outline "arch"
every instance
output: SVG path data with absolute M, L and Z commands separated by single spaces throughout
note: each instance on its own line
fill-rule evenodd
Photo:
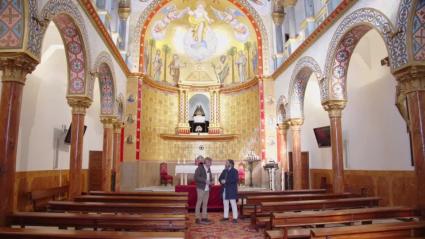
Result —
M 268 36 L 266 28 L 263 22 L 261 17 L 253 7 L 249 4 L 248 0 L 227 0 L 240 9 L 246 14 L 254 28 L 259 30 L 255 33 L 257 34 L 258 47 L 259 65 L 259 75 L 262 75 L 264 71 L 267 71 L 269 66 L 268 62 L 269 60 L 269 51 Z M 133 48 L 131 52 L 137 52 L 134 55 L 133 62 L 137 62 L 137 69 L 140 69 L 140 61 L 141 43 L 143 43 L 144 34 L 146 27 L 157 11 L 159 11 L 161 7 L 168 3 L 171 0 L 153 0 L 146 8 L 142 13 L 139 18 L 137 22 L 133 37 L 131 40 Z
M 287 101 L 285 96 L 283 95 L 281 95 L 278 100 L 276 106 L 276 116 L 277 124 L 279 124 L 283 123 L 286 119 L 287 105 Z
M 321 96 L 322 102 L 329 100 L 346 100 L 346 81 L 348 68 L 350 59 L 355 47 L 359 41 L 366 33 L 372 29 L 378 30 L 386 45 L 389 55 L 390 65 L 393 67 L 394 62 L 397 62 L 398 48 L 398 41 L 392 37 L 396 35 L 393 31 L 394 28 L 388 18 L 383 14 L 375 9 L 367 8 L 362 8 L 355 11 L 343 19 L 343 20 L 336 30 L 328 48 L 329 50 L 326 58 L 325 67 L 325 76 L 324 81 L 321 85 Z
M 289 90 L 288 99 L 289 100 L 288 105 L 287 118 L 295 119 L 296 118 L 303 118 L 303 113 L 304 97 L 307 83 L 310 78 L 311 74 L 315 74 L 316 77 L 319 81 L 319 86 L 322 87 L 323 75 L 319 65 L 316 60 L 309 56 L 303 56 L 297 63 L 293 72 L 289 86 Z
M 47 27 L 52 20 L 58 28 L 64 43 L 68 67 L 68 87 L 67 92 L 68 96 L 77 95 L 87 96 L 87 86 L 86 81 L 89 77 L 90 56 L 88 46 L 88 39 L 83 17 L 80 13 L 77 7 L 72 1 L 62 0 L 51 0 L 46 3 L 38 16 L 34 12 L 35 6 L 31 4 L 38 4 L 31 1 L 30 5 L 32 15 L 30 23 L 31 30 L 29 35 L 28 44 L 28 50 L 34 54 L 40 60 L 42 43 Z
M 97 57 L 94 63 L 93 72 L 97 72 L 97 77 L 99 81 L 100 96 L 101 102 L 101 115 L 113 115 L 117 113 L 116 98 L 116 79 L 111 56 L 105 51 L 102 51 Z M 89 91 L 91 98 L 93 95 L 94 79 L 90 79 L 89 83 Z

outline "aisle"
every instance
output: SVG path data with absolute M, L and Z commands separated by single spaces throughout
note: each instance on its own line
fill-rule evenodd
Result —
M 209 213 L 209 219 L 215 223 L 209 225 L 197 224 L 195 222 L 195 218 L 194 213 L 190 213 L 189 216 L 188 231 L 189 239 L 257 239 L 264 238 L 263 231 L 256 232 L 255 230 L 249 227 L 250 222 L 248 219 L 244 220 L 239 220 L 237 224 L 234 224 L 230 222 L 222 222 L 218 221 L 222 218 L 223 213 Z

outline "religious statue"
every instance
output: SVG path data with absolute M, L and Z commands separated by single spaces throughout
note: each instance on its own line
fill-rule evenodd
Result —
M 205 123 L 205 114 L 203 109 L 201 105 L 198 105 L 195 111 L 193 116 L 195 124 L 196 123 Z
M 157 50 L 156 53 L 153 63 L 153 71 L 154 69 L 153 77 L 155 81 L 160 81 L 161 72 L 162 66 L 163 62 L 162 64 L 161 51 L 159 50 Z
M 225 80 L 227 77 L 229 73 L 229 65 L 227 60 L 227 56 L 223 55 L 221 55 L 219 59 L 219 61 L 217 65 L 213 63 L 212 64 L 213 67 L 217 76 L 218 82 L 219 83 L 224 84 Z
M 247 62 L 247 58 L 244 53 L 243 51 L 239 51 L 239 56 L 237 61 L 236 62 L 238 69 L 239 79 L 241 83 L 246 81 L 246 72 L 247 74 L 246 68 Z
M 183 65 L 181 63 L 178 55 L 176 54 L 174 54 L 171 62 L 169 65 L 170 74 L 173 79 L 173 81 L 177 84 L 178 84 L 180 75 L 180 69 Z
M 214 21 L 213 20 L 209 18 L 208 14 L 203 4 L 198 4 L 195 10 L 188 10 L 189 18 L 189 23 L 191 24 L 192 28 L 192 37 L 195 42 L 196 43 L 192 45 L 193 48 L 206 47 L 206 36 L 208 28 L 208 24 L 212 23 Z

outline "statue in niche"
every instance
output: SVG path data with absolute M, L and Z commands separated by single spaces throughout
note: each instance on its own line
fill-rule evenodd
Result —
M 184 66 L 180 61 L 180 59 L 178 55 L 176 54 L 174 54 L 171 62 L 169 65 L 170 74 L 172 78 L 174 83 L 178 84 L 180 76 L 180 68 Z
M 225 80 L 229 74 L 229 65 L 227 60 L 227 56 L 223 55 L 221 57 L 220 55 L 219 61 L 217 65 L 213 63 L 212 64 L 218 80 L 218 83 L 223 84 L 224 84 Z
M 129 144 L 133 144 L 133 137 L 134 136 L 130 135 L 126 138 L 126 143 Z
M 241 83 L 246 81 L 246 77 L 247 69 L 246 64 L 247 66 L 247 58 L 244 53 L 243 51 L 239 51 L 238 61 L 237 59 L 236 63 L 238 67 L 238 69 L 239 79 Z
M 201 105 L 198 105 L 196 108 L 196 109 L 193 116 L 195 124 L 196 123 L 205 123 L 205 114 L 203 109 Z
M 134 122 L 133 115 L 131 114 L 129 114 L 127 118 L 127 122 L 128 124 L 132 124 Z
M 154 58 L 153 65 L 153 77 L 155 81 L 160 81 L 161 72 L 162 66 L 161 50 L 157 50 Z

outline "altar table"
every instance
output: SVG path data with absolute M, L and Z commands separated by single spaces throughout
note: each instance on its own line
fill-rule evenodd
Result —
M 196 169 L 198 166 L 197 165 L 187 164 L 177 164 L 175 170 L 175 175 L 181 174 L 180 175 L 180 185 L 188 185 L 187 180 L 187 175 L 190 174 L 194 174 Z M 222 171 L 224 170 L 225 166 L 223 165 L 211 165 L 210 167 L 212 175 L 214 176 L 214 184 L 218 186 L 218 178 Z
M 208 209 L 213 209 L 217 210 L 219 209 L 223 209 L 223 205 L 222 198 L 220 194 L 221 190 L 221 186 L 217 185 L 213 185 L 210 189 L 209 199 L 208 204 Z M 197 198 L 196 185 L 176 185 L 175 188 L 175 192 L 188 192 L 188 208 L 191 210 L 195 209 Z

